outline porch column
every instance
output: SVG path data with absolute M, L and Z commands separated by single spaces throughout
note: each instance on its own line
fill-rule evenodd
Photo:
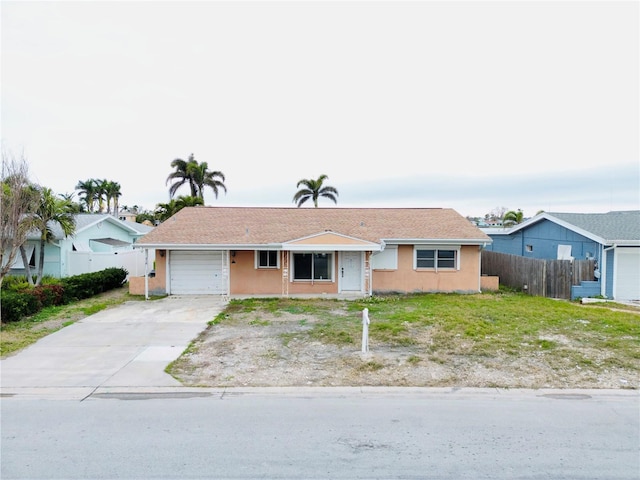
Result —
M 148 275 L 148 248 L 144 248 L 145 256 L 145 276 L 144 274 L 145 282 L 145 300 L 149 300 L 149 296 Z
M 372 280 L 371 275 L 372 277 L 371 264 L 371 252 L 366 250 L 365 254 L 365 258 L 364 273 L 365 277 L 364 288 L 370 297 L 372 294 Z
M 282 251 L 282 297 L 288 297 L 289 283 L 289 276 L 288 272 L 289 268 L 289 252 L 285 250 L 286 251 Z

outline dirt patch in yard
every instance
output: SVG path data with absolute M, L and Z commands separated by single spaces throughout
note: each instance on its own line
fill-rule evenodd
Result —
M 361 339 L 345 338 L 345 343 L 324 341 L 317 327 L 327 320 L 310 314 L 270 313 L 261 311 L 259 317 L 252 313 L 239 313 L 205 330 L 184 355 L 170 367 L 170 372 L 186 385 L 209 386 L 399 386 L 537 388 L 639 388 L 638 365 L 619 365 L 609 361 L 606 368 L 602 367 L 607 353 L 585 347 L 579 342 L 556 334 L 542 335 L 537 341 L 541 347 L 526 354 L 496 350 L 488 354 L 474 354 L 470 340 L 458 337 L 444 345 L 438 345 L 438 325 L 416 327 L 408 326 L 410 342 L 405 345 L 393 345 L 371 339 L 369 353 L 361 353 Z M 553 362 L 548 361 L 547 345 L 553 345 L 556 351 Z M 332 312 L 336 316 L 354 316 L 345 310 L 338 309 Z

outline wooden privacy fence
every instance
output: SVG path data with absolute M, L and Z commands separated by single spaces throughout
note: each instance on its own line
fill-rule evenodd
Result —
M 498 276 L 500 284 L 522 291 L 532 295 L 554 298 L 571 299 L 571 285 L 579 285 L 583 281 L 593 280 L 594 260 L 552 260 L 536 259 L 490 251 L 482 251 L 481 272 L 484 275 Z

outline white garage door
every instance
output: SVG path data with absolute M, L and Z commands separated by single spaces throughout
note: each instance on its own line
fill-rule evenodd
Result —
M 616 254 L 614 288 L 614 299 L 619 300 L 640 300 L 640 248 L 619 248 L 616 249 Z
M 226 294 L 226 282 L 223 276 L 223 252 L 217 251 L 212 252 L 194 251 L 170 251 L 170 290 L 171 294 Z

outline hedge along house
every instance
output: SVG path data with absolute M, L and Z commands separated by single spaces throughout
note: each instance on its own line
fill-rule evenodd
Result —
M 482 248 L 491 242 L 490 238 L 452 209 L 390 208 L 305 208 L 189 207 L 183 209 L 139 240 L 134 247 L 155 250 L 155 259 L 149 259 L 149 269 L 153 268 L 152 274 L 130 279 L 130 293 L 147 295 L 182 294 L 261 295 L 287 296 L 292 295 L 370 294 L 388 292 L 477 292 L 481 290 L 480 257 Z

